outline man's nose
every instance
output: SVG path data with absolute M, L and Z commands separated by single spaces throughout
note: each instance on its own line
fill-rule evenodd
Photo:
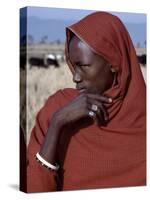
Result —
M 75 72 L 75 74 L 73 76 L 73 82 L 77 83 L 82 81 L 82 79 L 79 73 Z

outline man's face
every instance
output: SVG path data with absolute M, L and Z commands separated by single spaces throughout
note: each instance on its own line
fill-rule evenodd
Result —
M 69 57 L 72 64 L 74 68 L 75 72 L 73 75 L 73 80 L 76 84 L 77 89 L 79 89 L 81 93 L 82 92 L 97 93 L 101 94 L 106 90 L 110 88 L 113 82 L 113 74 L 110 69 L 110 64 L 100 56 L 95 53 L 92 50 L 88 45 L 80 40 L 75 36 L 74 36 L 70 42 L 69 47 Z M 83 88 L 85 90 L 80 90 Z

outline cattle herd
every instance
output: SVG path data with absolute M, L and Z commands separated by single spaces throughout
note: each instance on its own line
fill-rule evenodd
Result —
M 23 55 L 20 55 L 20 67 L 21 69 L 25 69 L 28 62 L 29 68 L 30 70 L 31 68 L 37 66 L 35 67 L 47 68 L 53 65 L 53 66 L 57 68 L 60 67 L 60 62 L 65 61 L 64 56 L 61 55 L 49 54 L 43 57 L 39 57 L 33 56 L 27 59 L 27 56 Z M 141 54 L 143 55 L 137 55 L 137 58 L 140 64 L 144 66 L 146 65 L 146 54 Z
M 33 68 L 31 67 L 36 67 L 47 68 L 53 65 L 53 66 L 57 68 L 58 67 L 60 67 L 60 62 L 64 61 L 64 57 L 61 55 L 48 54 L 48 55 L 43 56 L 45 57 L 32 56 L 29 58 L 28 59 L 26 55 L 20 55 L 20 67 L 21 69 L 25 69 L 27 64 L 29 65 L 29 69 Z

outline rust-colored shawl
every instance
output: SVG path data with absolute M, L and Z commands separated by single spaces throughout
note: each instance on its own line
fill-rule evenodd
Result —
M 102 133 L 112 135 L 111 144 L 107 144 L 106 148 L 112 146 L 115 154 L 115 147 L 118 156 L 117 150 L 120 152 L 120 158 L 132 159 L 135 160 L 140 159 L 145 160 L 146 146 L 146 140 L 145 136 L 146 132 L 146 91 L 145 84 L 140 68 L 137 58 L 136 53 L 129 35 L 125 27 L 122 23 L 119 18 L 111 14 L 104 12 L 96 12 L 89 15 L 84 18 L 66 29 L 67 39 L 65 53 L 66 51 L 66 60 L 73 74 L 74 73 L 74 69 L 69 59 L 68 48 L 69 42 L 71 37 L 73 33 L 83 41 L 90 46 L 93 51 L 102 56 L 119 72 L 117 78 L 118 84 L 114 86 L 105 92 L 104 95 L 112 97 L 113 103 L 107 107 L 109 115 L 110 121 L 106 127 L 100 127 Z M 143 175 L 145 174 L 145 171 L 142 171 Z
M 79 94 L 77 90 L 68 88 L 57 92 L 53 95 L 49 97 L 47 101 L 36 117 L 36 124 L 32 131 L 30 142 L 28 148 L 27 192 L 38 192 L 62 190 L 87 189 L 94 188 L 145 185 L 146 177 L 146 118 L 145 85 L 132 42 L 124 26 L 118 18 L 110 14 L 102 12 L 96 12 L 86 17 L 77 23 L 67 28 L 66 57 L 70 69 L 74 74 L 74 69 L 69 59 L 68 52 L 68 45 L 72 32 L 85 42 L 98 54 L 102 55 L 118 72 L 118 84 L 113 86 L 103 94 L 113 98 L 113 102 L 109 107 L 106 104 L 110 120 L 107 126 L 103 126 L 99 127 L 95 125 L 84 126 L 79 130 L 71 126 L 69 130 L 61 133 L 58 148 L 58 160 L 61 166 L 59 173 L 49 171 L 38 163 L 33 156 L 40 150 L 40 147 L 44 140 L 51 117 L 58 109 L 73 100 L 75 96 Z M 81 120 L 80 123 L 84 125 L 86 122 Z M 69 135 L 71 138 L 68 144 Z M 58 179 L 56 182 L 56 176 Z

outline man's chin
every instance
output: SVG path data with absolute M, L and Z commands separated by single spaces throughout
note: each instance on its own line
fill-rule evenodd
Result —
M 79 90 L 80 95 L 81 94 L 84 93 L 87 93 L 87 89 L 83 89 Z

